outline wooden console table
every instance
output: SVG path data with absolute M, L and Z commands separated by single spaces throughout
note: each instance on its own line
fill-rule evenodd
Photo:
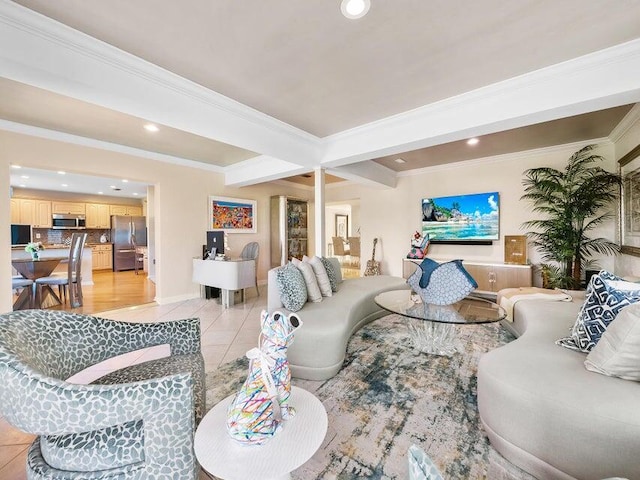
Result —
M 476 292 L 494 294 L 504 288 L 529 287 L 533 285 L 533 265 L 526 265 L 508 264 L 497 262 L 467 261 L 463 259 L 463 266 L 476 281 L 478 285 Z M 422 261 L 421 259 L 405 259 L 403 261 L 403 278 L 408 278 L 415 270 Z M 442 263 L 451 260 L 432 258 L 437 262 Z

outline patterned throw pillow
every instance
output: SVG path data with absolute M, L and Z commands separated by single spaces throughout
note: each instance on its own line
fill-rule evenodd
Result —
M 287 309 L 293 312 L 298 311 L 304 306 L 307 300 L 307 293 L 305 281 L 300 270 L 291 263 L 288 263 L 276 271 L 276 280 L 283 306 Z
M 322 296 L 315 274 L 311 265 L 300 260 L 294 257 L 291 261 L 302 273 L 306 286 L 308 300 L 312 302 L 317 303 L 322 301 Z
M 585 300 L 569 337 L 559 339 L 556 344 L 570 349 L 588 353 L 598 342 L 608 326 L 616 317 L 622 308 L 633 303 L 640 301 L 640 285 L 624 281 L 619 277 L 602 270 L 599 274 L 592 276 L 587 289 Z
M 319 257 L 325 269 L 328 276 L 332 292 L 338 292 L 338 281 L 336 273 L 333 266 L 329 260 L 323 257 Z
M 409 480 L 444 480 L 438 469 L 430 458 L 426 454 L 424 451 L 415 445 L 411 445 L 408 451 L 409 475 Z

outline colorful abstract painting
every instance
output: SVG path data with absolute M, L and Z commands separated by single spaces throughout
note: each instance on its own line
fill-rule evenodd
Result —
M 256 233 L 257 202 L 253 200 L 248 200 L 225 197 L 209 196 L 209 230 L 223 230 L 232 233 Z

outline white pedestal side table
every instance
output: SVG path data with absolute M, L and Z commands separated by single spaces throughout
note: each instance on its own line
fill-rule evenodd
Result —
M 226 398 L 212 408 L 205 416 L 199 425 L 195 434 L 194 447 L 199 464 L 209 473 L 224 480 L 270 480 L 291 479 L 290 473 L 310 459 L 322 443 L 326 434 L 328 423 L 326 411 L 321 402 L 311 393 L 298 387 L 292 387 L 290 403 L 296 410 L 296 416 L 284 422 L 283 429 L 262 445 L 242 445 L 230 437 L 226 429 L 227 409 L 236 394 Z

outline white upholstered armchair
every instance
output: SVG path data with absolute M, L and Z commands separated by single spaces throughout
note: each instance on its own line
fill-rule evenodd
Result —
M 75 479 L 112 478 L 125 479 L 168 478 L 195 479 L 197 466 L 193 450 L 194 426 L 204 413 L 204 364 L 200 348 L 200 327 L 198 318 L 159 323 L 127 323 L 60 311 L 25 310 L 0 315 L 0 412 L 9 423 L 26 432 L 39 435 L 30 447 L 27 463 L 28 479 Z M 90 385 L 73 384 L 64 380 L 90 366 L 117 355 L 160 344 L 170 344 L 171 355 L 113 372 Z

